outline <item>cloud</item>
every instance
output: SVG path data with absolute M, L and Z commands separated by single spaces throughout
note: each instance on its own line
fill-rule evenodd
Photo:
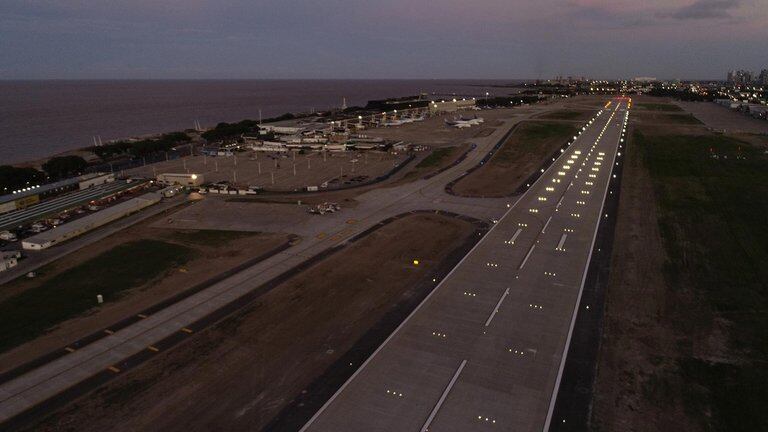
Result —
M 685 6 L 670 14 L 670 17 L 680 20 L 722 19 L 728 18 L 732 18 L 731 11 L 739 6 L 741 0 L 698 0 L 691 4 Z

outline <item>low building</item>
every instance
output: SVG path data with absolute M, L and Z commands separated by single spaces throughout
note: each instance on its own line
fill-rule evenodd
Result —
M 104 225 L 157 203 L 161 200 L 161 195 L 157 193 L 149 193 L 138 197 L 134 198 L 96 212 L 62 225 L 57 226 L 48 230 L 26 239 L 22 240 L 22 248 L 28 250 L 39 250 L 46 249 L 59 243 L 78 236 Z
M 79 184 L 79 189 L 82 190 L 95 186 L 101 185 L 106 183 L 110 183 L 115 181 L 115 176 L 111 173 L 100 173 L 81 177 Z
M 429 104 L 430 113 L 449 112 L 455 112 L 462 109 L 470 109 L 476 106 L 476 100 L 473 98 L 469 99 L 456 99 L 448 100 L 434 101 Z
M 259 134 L 265 134 L 272 133 L 276 134 L 293 135 L 301 133 L 305 131 L 305 127 L 289 127 L 285 126 L 263 125 L 259 125 Z
M 165 173 L 163 174 L 159 174 L 156 179 L 159 184 L 166 185 L 179 185 L 187 187 L 194 187 L 199 186 L 204 183 L 204 177 L 202 174 L 188 173 L 190 174 L 182 173 Z

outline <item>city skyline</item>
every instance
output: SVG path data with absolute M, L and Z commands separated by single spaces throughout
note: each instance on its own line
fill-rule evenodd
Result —
M 726 72 L 733 69 L 761 70 L 768 55 L 767 7 L 754 0 L 709 0 L 650 2 L 577 0 L 568 2 L 473 2 L 445 0 L 427 5 L 399 2 L 358 3 L 342 0 L 328 4 L 230 1 L 220 4 L 206 0 L 191 2 L 172 1 L 159 5 L 144 1 L 106 5 L 44 1 L 32 3 L 13 0 L 0 5 L 0 52 L 5 60 L 0 69 L 0 79 L 189 78 L 309 78 L 412 79 L 427 78 L 536 79 L 561 75 L 586 76 L 598 79 L 654 76 L 663 79 L 724 80 Z

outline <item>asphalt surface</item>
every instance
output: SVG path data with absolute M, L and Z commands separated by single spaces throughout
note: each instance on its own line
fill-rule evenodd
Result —
M 615 100 L 529 189 L 478 244 L 301 430 L 308 431 L 443 431 L 498 430 L 539 431 L 565 419 L 553 418 L 554 405 L 578 309 L 590 306 L 580 301 L 595 239 L 615 164 L 621 161 L 619 146 L 625 119 L 627 103 Z

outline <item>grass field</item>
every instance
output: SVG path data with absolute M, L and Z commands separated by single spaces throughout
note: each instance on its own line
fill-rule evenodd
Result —
M 44 282 L 40 285 L 8 298 L 0 303 L 0 353 L 40 335 L 50 328 L 68 319 L 84 313 L 97 306 L 96 296 L 101 293 L 106 303 L 115 300 L 125 291 L 138 287 L 155 278 L 172 268 L 188 261 L 193 257 L 193 250 L 184 246 L 153 240 L 140 240 L 118 246 Z
M 539 117 L 543 119 L 562 120 L 575 120 L 586 119 L 590 118 L 591 113 L 589 112 L 570 110 L 558 110 L 543 115 Z
M 454 192 L 459 195 L 492 197 L 497 196 L 508 196 L 514 193 L 518 187 L 544 160 L 569 139 L 576 134 L 578 130 L 573 124 L 548 121 L 532 121 L 520 123 L 507 140 L 482 167 L 463 177 L 453 188 Z
M 683 110 L 676 105 L 672 104 L 660 103 L 638 103 L 637 106 L 645 109 L 651 111 L 674 111 L 679 112 Z
M 522 124 L 513 134 L 519 144 L 515 146 L 502 146 L 492 160 L 496 162 L 508 162 L 512 161 L 522 153 L 534 152 L 541 149 L 543 144 L 552 140 L 567 140 L 576 134 L 579 129 L 569 124 L 563 124 L 552 122 L 527 122 Z
M 674 320 L 677 334 L 682 335 L 676 367 L 652 378 L 645 390 L 645 397 L 663 403 L 678 375 L 686 385 L 682 389 L 683 403 L 688 415 L 700 422 L 703 430 L 734 431 L 768 430 L 768 416 L 764 416 L 764 404 L 768 397 L 768 310 L 768 216 L 768 158 L 759 150 L 746 143 L 724 136 L 685 136 L 681 135 L 649 136 L 636 132 L 632 139 L 640 150 L 652 178 L 659 209 L 659 227 L 668 258 L 664 270 L 665 280 L 679 297 L 692 299 Z M 727 331 L 725 345 L 718 354 L 697 351 L 687 336 L 708 331 L 724 321 Z
M 445 158 L 452 154 L 454 148 L 447 147 L 443 148 L 438 148 L 434 149 L 430 155 L 425 158 L 416 165 L 416 168 L 429 168 L 438 166 Z
M 175 232 L 171 235 L 171 239 L 177 241 L 195 245 L 212 246 L 220 246 L 241 238 L 252 236 L 257 233 L 252 232 L 217 230 L 190 230 L 186 231 L 179 231 Z

